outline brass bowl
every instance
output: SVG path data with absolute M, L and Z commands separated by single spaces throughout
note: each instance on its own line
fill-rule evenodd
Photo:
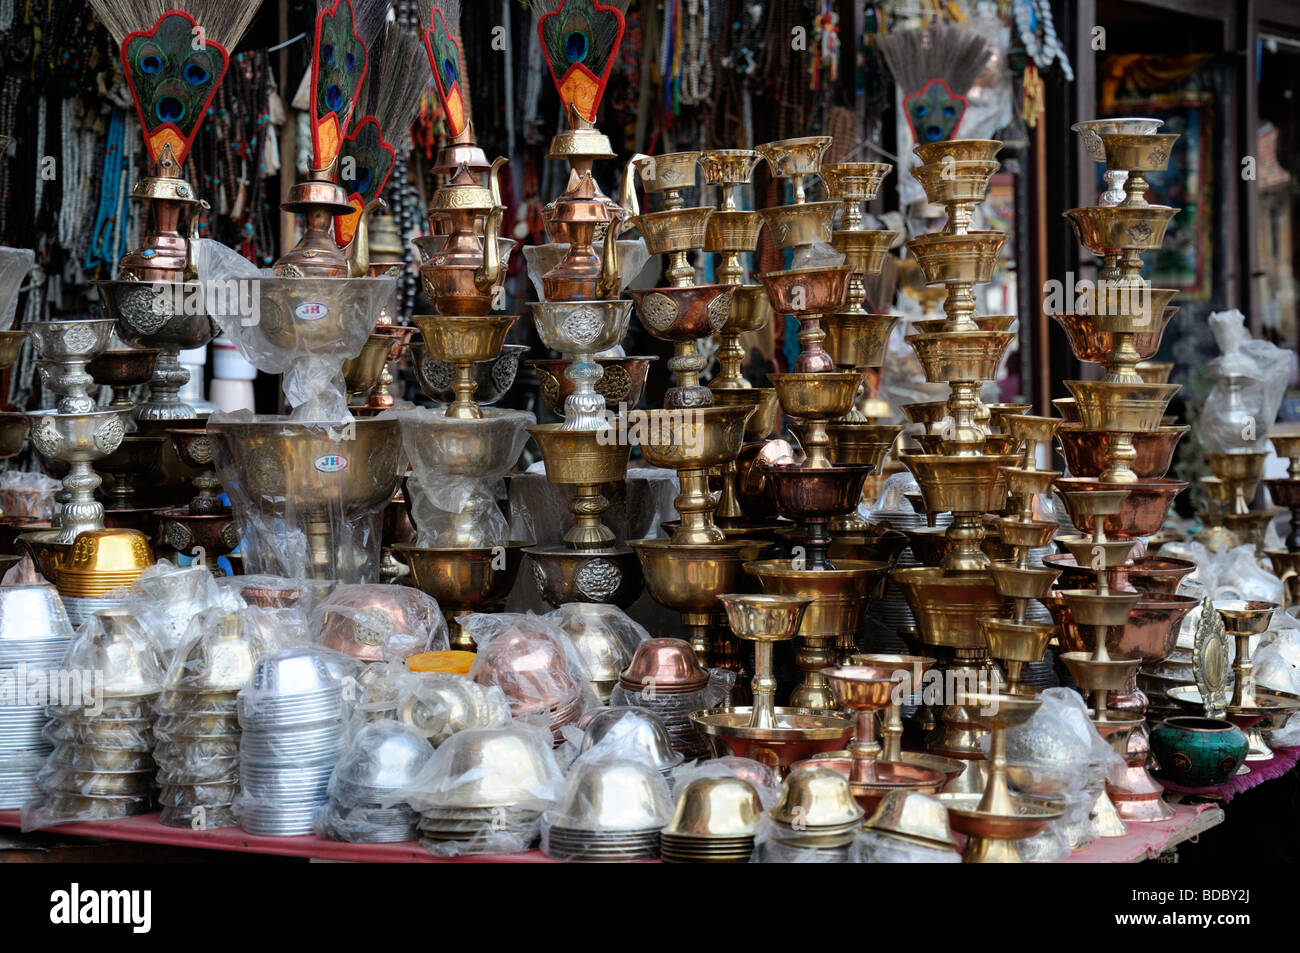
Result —
M 491 361 L 500 356 L 507 334 L 519 316 L 486 314 L 461 316 L 445 315 L 415 315 L 410 319 L 419 329 L 429 354 L 436 360 L 450 363 Z
M 854 798 L 847 778 L 830 768 L 809 765 L 791 770 L 777 804 L 768 812 L 771 819 L 779 824 L 796 827 L 814 835 L 818 828 L 835 828 L 859 822 L 866 813 Z
M 949 235 L 938 233 L 921 235 L 907 242 L 907 246 L 921 267 L 927 284 L 950 282 L 985 283 L 990 282 L 1000 251 L 1008 239 L 1004 232 L 973 230 L 964 235 Z
M 828 469 L 808 469 L 797 464 L 763 466 L 769 492 L 777 509 L 792 520 L 803 520 L 833 517 L 855 510 L 861 497 L 863 484 L 874 468 L 868 465 L 837 464 Z
M 812 419 L 831 419 L 842 416 L 851 409 L 861 375 L 855 371 L 842 372 L 794 372 L 769 374 L 769 381 L 776 389 L 782 409 L 791 416 Z
M 691 838 L 726 838 L 751 837 L 756 832 L 762 813 L 762 807 L 757 792 L 751 784 L 738 777 L 706 777 L 693 780 L 681 790 L 672 819 L 663 830 L 663 834 Z
M 746 567 L 769 545 L 763 540 L 743 541 L 696 545 L 675 545 L 665 539 L 643 539 L 629 543 L 640 559 L 646 587 L 654 599 L 662 605 L 681 612 L 708 613 L 722 611 L 717 594 L 741 591 L 745 578 L 742 566 Z
M 911 174 L 922 186 L 930 203 L 940 205 L 963 202 L 984 202 L 991 176 L 1002 166 L 997 160 L 980 160 L 976 159 L 922 164 L 911 169 Z
M 947 810 L 940 802 L 925 794 L 897 791 L 884 794 L 875 811 L 864 823 L 864 828 L 924 846 L 945 849 L 955 850 L 956 846 L 948 820 Z
M 1095 255 L 1118 254 L 1127 248 L 1139 251 L 1157 250 L 1162 246 L 1167 226 L 1179 209 L 1163 206 L 1119 207 L 1092 206 L 1067 210 L 1064 214 L 1073 227 L 1077 241 Z
M 823 313 L 822 324 L 826 334 L 825 348 L 838 366 L 865 367 L 879 367 L 884 361 L 889 339 L 895 325 L 899 319 L 897 315 L 883 314 L 858 314 L 850 312 Z
M 865 162 L 839 162 L 821 165 L 820 175 L 831 197 L 841 202 L 862 202 L 876 200 L 882 182 L 893 170 L 894 166 L 889 163 Z
M 829 453 L 833 462 L 839 464 L 858 464 L 869 465 L 878 471 L 890 449 L 895 445 L 898 436 L 902 430 L 902 425 L 881 425 L 851 421 L 834 421 L 827 426 L 827 432 L 831 441 Z
M 824 201 L 820 202 L 803 202 L 760 209 L 759 213 L 765 221 L 777 247 L 784 250 L 817 243 L 829 244 L 832 239 L 834 218 L 843 208 L 841 201 Z
M 100 574 L 138 574 L 154 563 L 146 534 L 131 530 L 106 530 L 84 532 L 78 536 L 60 570 L 61 574 L 70 573 L 77 576 L 88 576 Z
M 640 444 L 642 455 L 652 465 L 678 470 L 689 469 L 708 469 L 727 462 L 737 455 L 743 439 L 747 420 L 754 412 L 754 408 L 746 406 L 714 406 L 681 410 L 650 410 L 643 413 L 649 439 Z
M 27 330 L 8 330 L 0 332 L 0 369 L 11 367 L 16 362 L 21 351 L 22 345 L 27 336 Z
M 723 594 L 718 597 L 726 611 L 729 626 L 736 637 L 749 641 L 784 641 L 793 638 L 799 630 L 805 612 L 812 600 L 808 598 L 757 594 Z
M 525 550 L 532 563 L 534 581 L 540 596 L 550 604 L 557 607 L 572 602 L 589 602 L 614 605 L 626 610 L 639 597 L 642 586 L 642 575 L 638 558 L 630 548 L 622 547 L 594 552 L 584 552 L 559 546 L 531 547 Z
M 596 358 L 596 362 L 602 369 L 603 375 L 594 385 L 595 391 L 605 399 L 607 408 L 616 409 L 623 405 L 630 409 L 637 406 L 643 393 L 651 363 L 658 360 L 658 356 L 632 356 L 613 358 Z M 542 396 L 552 413 L 563 417 L 565 400 L 574 391 L 574 384 L 563 373 L 572 362 L 566 359 L 535 359 L 528 362 L 536 368 Z M 476 399 L 480 404 L 488 403 L 478 397 L 476 392 Z
M 0 459 L 6 459 L 15 455 L 21 451 L 27 440 L 30 430 L 30 421 L 24 412 L 5 412 L 0 414 Z
M 958 139 L 914 145 L 913 151 L 921 160 L 923 164 L 941 163 L 950 155 L 954 161 L 988 161 L 994 159 L 1003 146 L 1003 142 L 999 140 Z
M 416 588 L 435 598 L 444 612 L 469 611 L 503 602 L 513 586 L 527 543 L 513 542 L 501 547 L 487 547 L 463 549 L 428 548 L 396 543 L 392 548 L 395 554 L 410 567 L 412 581 Z M 499 565 L 502 548 L 504 551 L 504 565 Z
M 341 372 L 343 376 L 345 389 L 349 395 L 366 394 L 373 390 L 385 368 L 391 339 L 383 334 L 372 332 L 366 340 L 358 354 L 344 361 Z
M 1179 139 L 1179 134 L 1163 134 L 1155 133 L 1139 134 L 1112 132 L 1099 132 L 1108 167 L 1115 169 L 1158 172 L 1166 169 L 1174 143 Z
M 775 427 L 781 412 L 777 390 L 773 388 L 747 388 L 737 389 L 713 390 L 713 406 L 742 406 L 755 408 L 753 415 L 746 421 L 744 439 L 747 442 L 762 440 L 770 435 Z
M 902 591 L 916 619 L 921 640 L 924 644 L 963 649 L 986 649 L 987 644 L 976 620 L 981 617 L 998 618 L 1004 615 L 1005 599 L 998 594 L 989 575 L 981 573 L 948 574 L 935 566 L 894 569 L 890 576 Z
M 1070 475 L 1078 477 L 1098 477 L 1106 467 L 1106 454 L 1114 437 L 1105 431 L 1084 429 L 1081 423 L 1067 422 L 1058 429 L 1057 436 Z M 1163 478 L 1170 468 L 1177 445 L 1190 428 L 1186 426 L 1162 427 L 1154 431 L 1132 434 L 1132 444 L 1137 456 L 1129 464 L 1140 480 Z
M 793 138 L 757 144 L 754 149 L 769 163 L 773 177 L 789 177 L 819 173 L 823 156 L 833 139 L 827 136 Z
M 1148 597 L 1164 595 L 1175 595 L 1183 579 L 1196 569 L 1196 564 L 1190 560 L 1154 555 L 1147 555 L 1133 561 L 1126 569 L 1127 578 L 1134 587 Z

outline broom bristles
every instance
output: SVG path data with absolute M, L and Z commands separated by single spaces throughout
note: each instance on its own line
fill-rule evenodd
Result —
M 351 6 L 353 17 L 353 32 L 358 36 L 369 52 L 383 30 L 391 9 L 391 0 L 342 0 Z M 316 0 L 318 15 L 331 9 L 338 0 Z
M 454 36 L 458 36 L 460 27 L 462 8 L 461 0 L 418 0 L 418 9 L 420 17 L 420 27 L 421 33 L 432 25 L 432 14 L 435 9 L 440 11 L 448 32 Z
M 534 23 L 546 15 L 560 9 L 566 0 L 529 0 L 528 5 L 534 14 Z M 625 15 L 631 4 L 631 0 L 596 0 L 601 6 L 617 8 L 620 13 Z
M 428 60 L 421 40 L 394 22 L 389 22 L 375 46 L 372 62 L 376 67 L 368 71 L 359 102 L 360 116 L 374 116 L 379 124 L 385 139 L 394 144 L 404 136 L 412 124 L 419 109 L 422 93 L 430 78 Z
M 986 39 L 974 30 L 950 24 L 935 23 L 926 29 L 900 30 L 882 36 L 878 41 L 881 51 L 894 78 L 905 94 L 919 93 L 930 80 L 942 79 L 956 96 L 966 96 L 993 53 Z
M 175 0 L 89 0 L 97 17 L 109 31 L 120 45 L 129 33 L 150 30 L 164 14 L 177 9 L 190 15 L 202 30 L 207 41 L 220 46 L 231 53 L 251 24 L 261 4 L 261 0 L 182 0 L 183 6 Z

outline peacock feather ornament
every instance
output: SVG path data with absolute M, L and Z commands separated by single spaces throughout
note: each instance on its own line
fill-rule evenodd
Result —
M 463 133 L 467 124 L 467 119 L 462 81 L 464 74 L 460 48 L 452 33 L 459 24 L 459 1 L 433 6 L 429 24 L 422 37 L 428 60 L 433 72 L 435 88 L 443 109 L 450 137 L 455 138 Z M 457 22 L 449 26 L 448 16 Z
M 352 118 L 366 73 L 368 58 L 367 44 L 358 30 L 351 0 L 320 0 L 314 35 L 310 105 L 313 163 L 316 169 L 328 169 L 338 156 L 348 125 Z
M 618 0 L 606 6 L 596 0 L 533 0 L 533 9 L 538 13 L 537 26 L 542 49 L 554 82 L 566 109 L 570 106 L 587 122 L 594 122 L 625 30 L 625 11 L 630 0 Z
M 258 0 L 188 0 L 182 7 L 173 5 L 177 0 L 90 0 L 97 16 L 120 44 L 120 61 L 141 125 L 153 173 L 135 184 L 131 197 L 151 203 L 151 225 L 138 249 L 129 252 L 118 265 L 123 279 L 173 281 L 194 277 L 193 250 L 183 229 L 182 210 L 189 209 L 188 233 L 190 237 L 197 231 L 196 207 L 204 207 L 192 186 L 182 178 L 182 168 L 229 65 L 232 50 L 249 27 L 259 5 Z

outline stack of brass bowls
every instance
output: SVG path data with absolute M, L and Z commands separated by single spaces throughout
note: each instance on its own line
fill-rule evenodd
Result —
M 687 759 L 707 756 L 711 750 L 707 741 L 698 731 L 690 717 L 692 712 L 713 707 L 705 701 L 705 691 L 709 682 L 709 673 L 701 667 L 690 643 L 674 638 L 652 638 L 639 645 L 629 665 L 619 676 L 619 683 L 611 693 L 611 704 L 636 707 L 653 713 L 663 725 L 673 749 Z
M 457 733 L 441 746 L 412 791 L 409 801 L 421 814 L 419 829 L 427 845 L 454 844 L 459 853 L 473 853 L 528 849 L 539 837 L 541 814 L 559 800 L 564 780 L 551 748 L 547 747 L 541 733 L 515 723 L 501 728 L 471 729 Z
M 22 686 L 35 678 L 43 678 L 46 670 L 59 667 L 74 633 L 54 586 L 46 584 L 0 586 L 0 686 L 13 685 L 0 704 L 0 809 L 18 808 L 37 794 L 36 776 L 52 746 L 43 733 L 46 717 L 43 704 L 23 704 L 31 698 Z
M 885 794 L 871 817 L 863 823 L 863 837 L 855 846 L 859 858 L 873 862 L 894 862 L 959 863 L 960 859 L 948 820 L 947 808 L 936 799 L 918 792 L 896 791 Z
M 232 613 L 224 617 L 218 627 L 210 629 L 176 652 L 164 691 L 155 706 L 157 746 L 154 753 L 158 768 L 160 823 L 176 827 L 214 828 L 239 826 L 232 807 L 239 793 L 239 764 L 240 730 L 237 712 L 238 693 L 248 681 L 264 646 L 254 627 L 241 624 L 241 616 Z
M 584 734 L 580 753 L 585 754 L 598 746 L 617 749 L 620 754 L 648 764 L 666 778 L 684 761 L 684 755 L 674 750 L 662 722 L 653 712 L 630 706 L 620 706 L 601 710 L 584 721 Z
M 825 862 L 838 862 L 847 858 L 847 849 L 861 827 L 865 812 L 854 797 L 847 777 L 829 768 L 806 766 L 791 770 L 777 804 L 768 812 L 773 837 L 764 845 L 763 856 L 768 861 L 789 859 L 806 851 L 814 851 L 813 856 Z
M 475 680 L 481 684 L 498 687 L 504 693 L 514 716 L 547 714 L 556 748 L 564 742 L 561 729 L 580 718 L 583 702 L 583 686 L 571 670 L 563 649 L 549 635 L 510 629 L 480 645 L 474 669 Z
M 555 813 L 548 815 L 541 848 L 549 856 L 560 860 L 601 862 L 650 860 L 659 857 L 659 831 L 672 810 L 666 781 L 649 764 L 627 760 L 600 760 L 584 763 L 581 759 L 568 779 L 563 796 Z
M 36 779 L 42 795 L 37 812 L 43 823 L 114 818 L 146 813 L 152 808 L 153 776 L 151 709 L 163 686 L 165 673 L 161 657 L 143 625 L 126 609 L 109 609 L 98 611 L 73 640 L 63 664 L 65 670 L 99 686 L 95 701 L 64 698 L 48 709 L 54 717 L 47 729 L 56 746 Z
M 748 863 L 753 852 L 755 836 L 762 813 L 762 806 L 755 788 L 740 777 L 711 777 L 692 780 L 680 793 L 673 818 L 661 833 L 661 859 L 667 863 Z
M 238 695 L 238 722 L 243 730 L 239 750 L 240 797 L 236 810 L 242 828 L 250 833 L 272 836 L 291 836 L 312 833 L 315 817 L 326 800 L 329 779 L 343 744 L 343 709 L 342 684 L 328 665 L 325 656 L 315 647 L 296 647 L 262 658 L 255 664 L 250 682 Z
M 146 536 L 138 530 L 124 529 L 106 529 L 84 532 L 78 536 L 65 560 L 58 566 L 57 585 L 73 625 L 80 625 L 96 610 L 121 606 L 124 600 L 107 596 L 119 587 L 130 587 L 146 568 L 153 564 L 153 555 Z
M 393 802 L 394 794 L 414 783 L 433 755 L 433 748 L 420 732 L 397 721 L 378 721 L 364 726 L 356 734 L 336 765 L 329 784 L 329 801 L 316 822 L 317 832 L 330 839 L 358 843 L 390 843 L 416 840 L 419 815 L 407 803 Z

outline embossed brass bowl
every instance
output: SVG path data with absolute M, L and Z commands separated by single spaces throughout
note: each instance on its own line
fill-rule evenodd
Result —
M 373 332 L 368 337 L 357 355 L 344 361 L 342 371 L 346 393 L 350 395 L 366 395 L 375 388 L 386 365 L 387 357 L 391 341 L 387 335 Z
M 652 410 L 644 412 L 647 432 L 651 439 L 640 443 L 642 455 L 653 465 L 677 470 L 713 468 L 735 457 L 743 439 L 747 420 L 754 412 L 754 408 L 747 406 L 717 406 L 677 410 Z
M 629 356 L 594 359 L 602 367 L 603 375 L 594 385 L 596 393 L 605 398 L 607 409 L 616 410 L 621 404 L 632 410 L 641 400 L 651 363 L 658 360 L 658 356 Z M 551 412 L 564 416 L 565 399 L 574 392 L 574 384 L 563 373 L 572 362 L 566 359 L 535 359 L 528 362 L 536 368 L 542 396 Z
M 560 545 L 528 548 L 524 551 L 531 559 L 534 581 L 540 596 L 550 604 L 557 607 L 572 602 L 588 602 L 616 605 L 626 611 L 641 593 L 642 574 L 637 556 L 630 548 L 621 547 L 592 552 L 579 551 Z
M 927 284 L 947 282 L 984 283 L 990 281 L 999 254 L 1008 237 L 1004 232 L 973 230 L 964 235 L 947 235 L 939 233 L 920 235 L 906 243 L 920 265 Z
M 1073 227 L 1077 241 L 1095 255 L 1117 254 L 1127 248 L 1141 251 L 1158 249 L 1162 246 L 1167 226 L 1179 209 L 1163 206 L 1121 207 L 1092 206 L 1067 210 L 1064 214 Z
M 912 176 L 920 183 L 930 203 L 940 205 L 955 203 L 982 202 L 985 198 L 991 177 L 1002 166 L 997 160 L 955 160 L 915 166 L 911 171 Z
M 413 315 L 411 321 L 419 328 L 428 353 L 437 360 L 452 363 L 491 361 L 499 356 L 510 328 L 518 318 L 514 315 L 486 315 L 476 316 L 428 315 Z
M 782 408 L 792 416 L 811 419 L 831 419 L 844 415 L 852 407 L 860 377 L 856 371 L 843 372 L 794 372 L 769 375 L 769 380 L 775 388 Z
M 899 317 L 887 314 L 858 314 L 850 312 L 823 313 L 822 324 L 826 334 L 825 348 L 838 366 L 864 367 L 876 367 L 883 363 L 890 335 Z
M 755 408 L 753 415 L 746 421 L 744 439 L 747 442 L 762 440 L 771 434 L 776 425 L 781 409 L 778 399 L 778 391 L 774 388 L 750 388 L 742 389 L 717 390 L 713 392 L 714 406 L 742 406 Z
M 991 576 L 981 573 L 966 573 L 951 575 L 936 567 L 896 568 L 891 574 L 892 580 L 900 587 L 916 619 L 921 639 L 925 644 L 963 649 L 985 649 L 987 644 L 976 620 L 981 617 L 996 618 L 1004 615 L 1005 599 L 997 593 Z
M 58 584 L 62 594 L 86 597 L 101 595 L 120 585 L 128 585 L 154 562 L 146 535 L 136 530 L 107 530 L 88 531 L 79 535 L 58 570 Z
M 474 402 L 481 406 L 489 406 L 498 402 L 513 385 L 521 358 L 530 349 L 525 345 L 505 344 L 496 358 L 475 363 L 474 370 L 476 386 L 473 396 Z M 410 344 L 411 365 L 418 384 L 426 395 L 436 402 L 450 404 L 456 399 L 453 384 L 455 373 L 455 364 L 438 360 L 431 356 L 421 340 Z
M 872 201 L 876 199 L 881 185 L 893 169 L 893 165 L 889 163 L 863 162 L 840 162 L 822 165 L 820 175 L 831 197 L 842 202 L 857 202 Z
M 843 208 L 840 201 L 809 202 L 760 209 L 759 213 L 766 222 L 776 245 L 781 249 L 793 249 L 816 243 L 830 244 L 833 233 L 833 218 Z

